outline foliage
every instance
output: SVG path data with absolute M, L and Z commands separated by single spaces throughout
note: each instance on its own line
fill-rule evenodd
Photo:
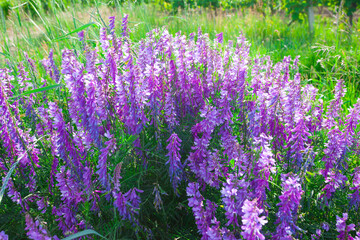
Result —
M 75 5 L 90 6 L 94 6 L 100 3 L 107 6 L 112 7 L 123 4 L 126 0 L 103 0 L 99 1 L 95 0 L 60 0 L 62 1 L 56 0 L 11 0 L 13 1 L 7 0 L 0 0 L 0 7 L 4 13 L 5 16 L 8 16 L 10 8 L 23 8 L 31 17 L 35 17 L 39 16 L 39 13 L 44 12 L 53 12 L 57 9 L 63 11 Z
M 360 6 L 357 0 L 324 0 L 324 5 L 325 5 L 333 9 L 340 8 L 344 8 L 345 12 L 349 19 L 349 23 L 352 27 L 353 23 L 353 20 L 354 14 L 359 6 Z
M 0 9 L 2 13 L 2 17 L 4 17 L 8 16 L 10 8 L 11 4 L 10 6 L 10 1 L 8 0 L 1 0 L 0 3 Z

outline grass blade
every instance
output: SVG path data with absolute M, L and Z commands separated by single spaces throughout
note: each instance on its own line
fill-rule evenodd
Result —
M 29 149 L 27 149 L 26 152 L 24 152 L 22 156 L 18 157 L 18 160 L 14 163 L 13 164 L 9 170 L 5 178 L 2 186 L 0 190 L 0 204 L 1 204 L 3 197 L 4 194 L 9 180 L 12 174 L 12 173 L 22 158 L 28 153 Z M 35 144 L 43 138 L 44 137 L 41 137 L 35 141 L 34 144 Z
M 91 22 L 89 23 L 84 25 L 68 33 L 63 36 L 60 37 L 53 40 L 53 42 L 56 41 L 60 41 L 68 38 L 66 38 L 66 37 L 74 33 L 80 32 L 81 31 L 95 24 L 95 22 Z
M 3 196 L 5 192 L 8 182 L 11 176 L 13 171 L 20 161 L 21 158 L 18 158 L 20 159 L 16 161 L 11 167 L 9 171 L 6 176 L 0 191 L 0 205 L 1 203 L 1 202 L 3 198 Z
M 45 91 L 56 88 L 63 86 L 62 84 L 54 84 L 56 85 L 45 86 L 47 87 L 39 88 L 35 89 L 24 92 L 21 94 L 10 98 L 16 98 L 27 95 L 31 94 Z
M 99 236 L 104 239 L 106 239 L 106 238 L 97 232 L 93 230 L 89 229 L 82 231 L 74 234 L 62 239 L 63 240 L 70 240 L 78 238 L 84 236 L 91 234 L 94 234 Z

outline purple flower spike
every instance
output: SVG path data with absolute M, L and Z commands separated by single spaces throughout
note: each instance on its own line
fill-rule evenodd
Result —
M 84 31 L 79 31 L 81 32 L 78 32 L 79 41 L 83 43 L 84 41 Z
M 116 148 L 116 140 L 112 134 L 106 133 L 106 137 L 110 139 L 105 143 L 106 148 L 105 146 L 102 150 L 101 148 L 101 153 L 99 157 L 99 161 L 97 166 L 98 170 L 96 173 L 99 175 L 99 179 L 102 186 L 107 190 L 111 189 L 110 188 L 110 184 L 107 171 L 107 158 L 110 153 Z
M 303 111 L 299 110 L 301 111 L 295 113 L 294 122 L 294 127 L 291 131 L 291 133 L 288 142 L 287 140 L 288 145 L 290 148 L 291 158 L 293 158 L 297 169 L 300 168 L 301 165 L 303 161 L 303 152 L 304 152 L 306 148 L 306 144 L 308 140 L 308 136 L 310 135 L 309 130 L 306 125 L 306 122 L 308 119 L 305 115 Z
M 107 29 L 105 28 L 101 28 L 100 31 L 100 39 L 101 47 L 104 52 L 107 52 L 107 49 L 110 47 L 109 42 L 107 36 Z
M 349 234 L 350 231 L 354 231 L 355 229 L 355 224 L 353 224 L 347 225 L 346 222 L 348 219 L 348 215 L 347 213 L 343 213 L 343 217 L 336 216 L 337 221 L 336 222 L 336 229 L 339 233 L 340 234 L 336 237 L 339 239 L 346 239 L 350 240 L 354 239 Z
M 174 191 L 177 193 L 177 188 L 181 179 L 180 175 L 183 167 L 181 161 L 180 152 L 179 154 L 180 149 L 181 141 L 177 135 L 176 133 L 173 133 L 167 141 L 168 142 L 169 142 L 168 146 L 165 148 L 168 150 L 168 154 L 166 156 L 170 157 L 166 164 L 169 164 L 169 173 L 171 181 L 173 184 Z
M 115 30 L 115 16 L 110 16 L 109 19 L 109 30 L 112 35 L 114 34 Z
M 143 191 L 139 189 L 135 188 L 132 189 L 128 191 L 128 192 L 124 194 L 124 196 L 127 200 L 129 207 L 129 211 L 133 217 L 139 213 L 141 200 L 140 195 L 139 197 L 138 193 L 143 193 Z
M 187 196 L 189 197 L 188 201 L 189 201 L 188 205 L 192 208 L 195 219 L 199 232 L 204 236 L 206 236 L 206 233 L 208 229 L 209 223 L 205 217 L 203 206 L 204 197 L 200 194 L 199 189 L 199 184 L 197 183 L 189 183 L 188 187 L 187 188 Z
M 283 187 L 282 193 L 280 197 L 280 203 L 276 205 L 280 206 L 277 214 L 278 218 L 275 224 L 279 224 L 275 233 L 274 238 L 278 240 L 283 239 L 292 239 L 291 235 L 295 234 L 296 230 L 300 229 L 296 224 L 297 214 L 297 210 L 298 210 L 302 194 L 304 193 L 299 182 L 299 178 L 296 175 L 292 176 L 289 174 L 282 174 L 282 189 Z
M 269 188 L 269 181 L 270 176 L 276 172 L 275 165 L 275 161 L 269 143 L 272 139 L 272 137 L 267 137 L 265 134 L 261 133 L 259 138 L 257 141 L 261 150 L 259 159 L 255 166 L 254 173 L 256 177 L 253 183 L 254 187 L 254 195 L 259 198 L 259 206 L 263 205 L 266 199 L 266 188 Z
M 349 188 L 354 192 L 351 194 L 349 194 L 350 201 L 350 205 L 355 207 L 356 211 L 359 207 L 360 203 L 360 168 L 358 167 L 354 169 L 352 184 L 353 186 Z
M 163 203 L 162 198 L 161 200 L 161 195 L 167 195 L 166 192 L 162 191 L 159 185 L 160 184 L 155 184 L 155 186 L 153 190 L 154 198 L 154 203 L 153 201 L 156 211 L 161 210 Z
M 325 231 L 329 231 L 330 227 L 328 223 L 327 222 L 323 222 L 322 224 L 321 222 L 321 226 Z
M 49 53 L 48 59 L 46 59 L 42 60 L 42 63 L 47 73 L 50 77 L 52 79 L 57 83 L 59 83 L 60 77 L 60 73 L 54 61 L 53 56 L 53 49 L 51 49 Z
M 27 235 L 29 238 L 30 239 L 37 240 L 41 239 L 42 240 L 58 240 L 60 239 L 56 236 L 53 237 L 49 236 L 48 232 L 43 227 L 38 220 L 34 222 L 30 215 L 28 214 L 27 213 L 25 217 L 26 225 Z M 1 233 L 0 236 L 1 238 Z M 3 238 L 6 239 L 8 238 Z
M 249 184 L 243 179 L 239 180 L 239 176 L 233 174 L 229 174 L 229 176 L 226 180 L 226 183 L 223 184 L 223 188 L 221 190 L 222 200 L 224 204 L 224 208 L 226 212 L 225 214 L 227 218 L 228 222 L 225 224 L 228 226 L 231 224 L 236 227 L 239 226 L 238 220 L 238 216 L 242 216 L 241 207 L 245 199 L 248 194 L 247 189 Z
M 128 37 L 129 33 L 128 24 L 128 15 L 126 14 L 122 19 L 122 36 L 124 37 Z
M 84 31 L 80 31 L 79 33 L 78 31 L 78 36 L 80 43 L 81 41 L 82 49 L 85 50 L 85 46 L 84 35 Z
M 360 240 L 360 232 L 359 230 L 356 234 L 356 235 L 354 239 L 355 240 Z
M 1 231 L 0 234 L 0 240 L 8 240 L 9 239 L 7 233 L 6 235 L 4 231 Z
M 165 118 L 166 116 L 165 120 L 169 125 L 170 129 L 174 129 L 172 128 L 176 125 L 179 125 L 179 121 L 177 119 L 177 115 L 176 115 L 174 99 L 173 95 L 171 92 L 167 92 L 165 98 Z
M 223 42 L 223 33 L 222 32 L 216 35 L 217 38 L 215 39 L 220 43 L 222 44 Z
M 251 240 L 263 240 L 265 239 L 264 235 L 260 232 L 263 226 L 269 221 L 265 220 L 265 216 L 260 216 L 260 214 L 264 211 L 263 209 L 259 209 L 258 206 L 257 199 L 250 201 L 246 198 L 242 207 L 242 212 L 245 214 L 242 216 L 242 220 L 243 226 L 241 227 L 243 231 L 241 234 L 244 238 L 244 239 Z
M 354 106 L 354 107 L 349 110 L 349 115 L 348 113 L 346 124 L 345 122 L 346 129 L 346 133 L 349 139 L 350 140 L 348 140 L 351 144 L 353 140 L 351 136 L 355 135 L 355 130 L 359 124 L 360 122 L 360 100 L 359 98 L 357 102 Z

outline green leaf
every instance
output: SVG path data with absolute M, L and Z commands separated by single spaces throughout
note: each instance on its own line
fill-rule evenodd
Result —
M 6 176 L 0 191 L 0 205 L 1 203 L 1 202 L 3 198 L 3 196 L 5 192 L 8 182 L 11 176 L 13 171 L 20 161 L 20 157 L 19 160 L 16 161 L 12 166 Z
M 230 161 L 230 165 L 233 169 L 235 165 L 235 160 L 233 159 L 231 159 Z
M 313 173 L 309 171 L 306 172 L 306 173 L 313 177 L 315 176 L 315 173 Z
M 54 42 L 63 40 L 67 39 L 66 37 L 74 33 L 80 32 L 81 31 L 95 24 L 95 22 L 91 22 L 89 23 L 84 25 L 64 35 L 60 37 L 53 40 L 52 41 Z
M 136 135 L 131 135 L 127 140 L 127 144 L 131 144 L 137 140 L 138 138 L 138 136 Z
M 85 230 L 84 230 L 80 232 L 74 234 L 62 239 L 63 240 L 70 240 L 78 238 L 84 236 L 88 235 L 93 234 L 97 235 L 104 239 L 106 239 L 106 238 L 97 232 L 93 230 L 89 229 Z
M 10 57 L 11 56 L 5 53 L 1 52 L 0 53 L 0 54 L 6 57 Z
M 3 182 L 3 184 L 0 190 L 0 205 L 4 194 L 9 180 L 12 174 L 12 173 L 22 158 L 26 155 L 29 150 L 27 149 L 25 153 L 21 156 L 17 158 L 19 159 L 14 163 L 13 164 L 9 170 Z M 35 141 L 34 144 L 36 143 L 44 137 L 41 137 Z
M 56 85 L 52 85 L 41 88 L 30 90 L 22 93 L 22 94 L 12 97 L 10 98 L 17 98 L 22 96 L 40 92 L 45 91 L 56 88 L 63 86 L 62 84 L 54 84 Z

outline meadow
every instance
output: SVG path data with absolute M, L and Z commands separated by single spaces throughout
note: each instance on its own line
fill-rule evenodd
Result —
M 141 3 L 106 4 L 102 2 L 75 3 L 55 8 L 33 4 L 32 11 L 26 10 L 26 3 L 13 6 L 7 16 L 2 10 L 1 30 L 0 91 L 0 239 L 342 239 L 360 239 L 360 143 L 359 139 L 360 123 L 360 24 L 356 17 L 353 26 L 349 26 L 344 13 L 317 8 L 314 34 L 309 34 L 306 23 L 295 22 L 289 25 L 290 18 L 282 11 L 264 16 L 254 8 L 213 10 L 202 8 L 188 8 L 170 11 L 154 3 Z

